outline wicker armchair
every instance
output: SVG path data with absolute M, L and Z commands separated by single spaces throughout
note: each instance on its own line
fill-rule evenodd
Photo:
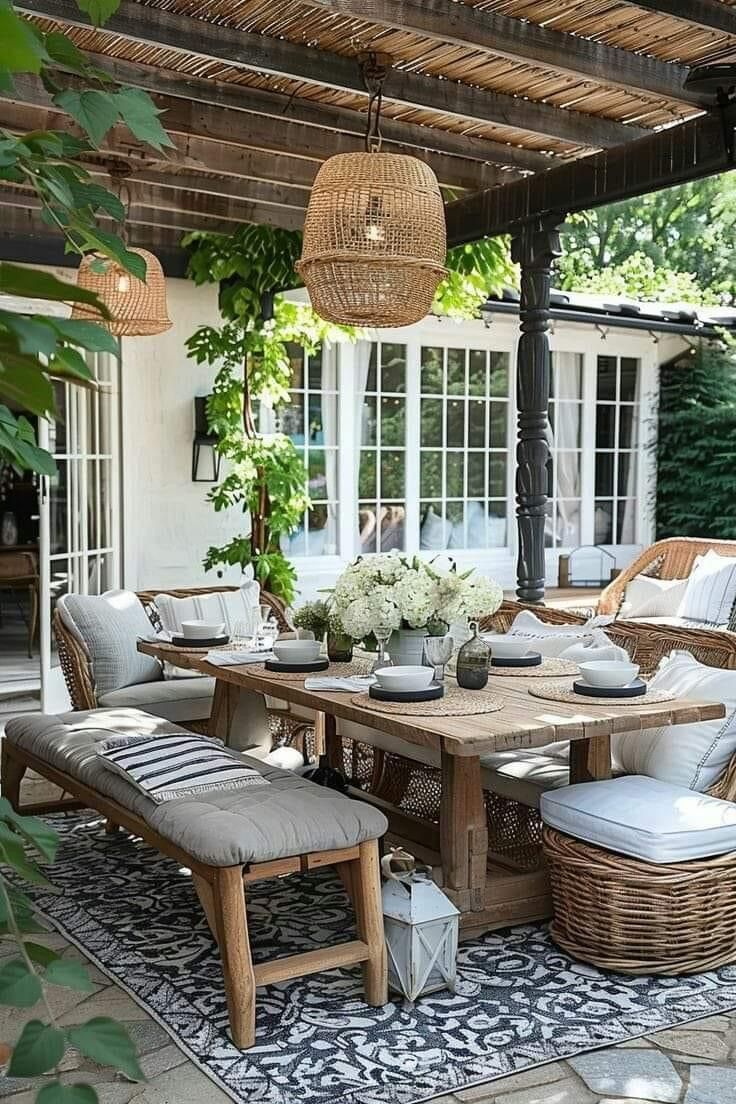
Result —
M 621 606 L 628 583 L 637 575 L 657 565 L 657 575 L 663 579 L 685 579 L 689 574 L 696 557 L 712 550 L 724 556 L 736 557 L 736 540 L 719 541 L 702 538 L 678 538 L 666 539 L 656 542 L 644 551 L 602 591 L 596 611 L 601 614 L 616 614 Z

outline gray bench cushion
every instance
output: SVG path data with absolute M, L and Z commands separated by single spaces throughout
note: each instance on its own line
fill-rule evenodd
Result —
M 169 721 L 132 709 L 102 709 L 53 716 L 34 713 L 15 718 L 7 724 L 5 738 L 12 744 L 31 753 L 136 813 L 161 835 L 201 862 L 213 866 L 229 866 L 265 861 L 317 851 L 348 847 L 384 835 L 388 823 L 380 811 L 310 782 L 297 775 L 243 756 L 243 761 L 261 772 L 271 785 L 174 800 L 158 807 L 122 778 L 105 768 L 96 754 L 95 746 L 115 733 L 178 733 L 185 730 Z
M 169 720 L 182 722 L 205 719 L 210 715 L 215 682 L 214 678 L 191 677 L 161 680 L 123 687 L 98 696 L 99 705 L 106 708 L 137 708 Z

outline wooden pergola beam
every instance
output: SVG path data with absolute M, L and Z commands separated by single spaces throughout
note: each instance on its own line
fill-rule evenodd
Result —
M 577 79 L 620 88 L 635 94 L 640 93 L 696 105 L 705 102 L 698 94 L 683 89 L 687 68 L 547 27 L 450 0 L 306 0 L 310 5 L 367 22 L 426 35 L 444 43 L 452 43 L 471 49 L 480 49 L 515 62 L 538 65 Z M 736 12 L 729 17 L 736 23 Z
M 452 245 L 507 233 L 515 226 L 552 214 L 569 214 L 655 191 L 736 167 L 726 148 L 724 127 L 732 129 L 736 126 L 736 102 L 723 112 L 713 111 L 681 125 L 664 130 L 614 150 L 608 150 L 494 190 L 488 190 L 458 200 L 446 206 L 448 243 Z
M 321 162 L 334 154 L 364 150 L 364 141 L 358 135 L 327 131 L 293 121 L 255 115 L 180 98 L 155 95 L 154 99 L 158 107 L 166 112 L 161 121 L 167 132 L 186 138 L 190 137 L 277 153 L 288 152 L 290 156 Z M 496 166 L 482 162 L 408 147 L 395 146 L 395 150 L 417 156 L 432 168 L 441 184 L 474 190 L 495 186 L 508 175 Z M 14 80 L 14 89 L 3 98 L 28 107 L 55 112 L 62 117 L 39 78 L 24 74 Z
M 99 65 L 120 83 L 142 88 L 149 92 L 280 119 L 292 120 L 328 131 L 339 131 L 364 137 L 367 115 L 361 111 L 321 104 L 313 101 L 243 85 L 190 77 L 186 74 L 96 54 Z M 381 124 L 382 140 L 390 151 L 395 145 L 414 147 L 474 160 L 486 161 L 525 171 L 544 171 L 554 162 L 548 154 L 480 137 L 383 117 Z
M 365 94 L 356 59 L 298 44 L 283 39 L 252 33 L 129 1 L 124 0 L 105 25 L 105 32 L 136 42 L 184 52 L 209 61 L 219 61 L 255 72 L 301 80 L 342 91 Z M 385 88 L 385 99 L 416 108 L 423 108 L 483 122 L 491 122 L 585 146 L 606 147 L 618 145 L 644 133 L 639 127 L 583 113 L 404 70 L 393 69 Z M 21 0 L 20 11 L 80 27 L 90 27 L 73 0 Z
M 677 18 L 708 30 L 736 35 L 736 8 L 716 0 L 627 0 L 639 8 L 659 14 Z

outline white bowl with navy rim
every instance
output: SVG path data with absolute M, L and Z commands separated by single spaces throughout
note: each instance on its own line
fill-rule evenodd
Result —
M 579 664 L 578 668 L 584 680 L 588 685 L 605 689 L 614 688 L 621 688 L 633 683 L 639 674 L 640 667 L 636 664 L 620 661 L 592 661 Z
M 375 678 L 378 686 L 385 690 L 393 692 L 412 692 L 428 689 L 434 678 L 434 668 L 416 665 L 400 665 L 381 668 L 374 672 Z
M 528 656 L 532 646 L 529 640 L 510 634 L 483 634 L 482 639 L 491 649 L 492 658 L 507 659 L 520 659 Z

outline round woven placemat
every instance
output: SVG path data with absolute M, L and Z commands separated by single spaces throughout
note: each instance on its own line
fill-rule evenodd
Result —
M 530 686 L 528 691 L 530 695 L 542 699 L 567 703 L 574 703 L 581 706 L 592 705 L 610 707 L 648 705 L 667 702 L 676 698 L 676 694 L 668 691 L 647 690 L 646 694 L 628 698 L 613 698 L 589 696 L 576 693 L 572 688 L 561 687 L 554 683 L 547 683 L 539 685 Z
M 442 698 L 421 702 L 397 702 L 381 701 L 370 697 L 368 693 L 357 694 L 351 699 L 353 704 L 386 713 L 426 717 L 475 715 L 495 712 L 504 708 L 504 703 L 486 693 L 465 690 L 455 687 L 446 687 L 445 694 Z
M 528 677 L 559 677 L 579 674 L 578 665 L 569 661 L 551 657 L 543 659 L 540 665 L 529 667 L 500 667 L 490 666 L 489 673 L 494 676 L 530 678 Z
M 371 661 L 358 659 L 348 662 L 331 662 L 328 667 L 321 671 L 299 672 L 291 672 L 273 671 L 266 669 L 263 663 L 253 663 L 245 665 L 245 670 L 251 673 L 260 673 L 265 677 L 277 681 L 302 681 L 307 678 L 316 677 L 335 677 L 364 676 L 370 673 Z

